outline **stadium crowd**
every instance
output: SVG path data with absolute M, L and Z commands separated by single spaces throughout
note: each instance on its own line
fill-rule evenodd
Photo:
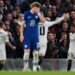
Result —
M 8 32 L 9 36 L 8 34 L 10 42 L 16 47 L 16 50 L 14 50 L 10 48 L 7 45 L 6 48 L 7 58 L 23 58 L 23 43 L 21 43 L 19 39 L 20 33 L 20 29 L 21 23 L 19 22 L 23 21 L 23 13 L 28 10 L 30 9 L 30 4 L 35 1 L 39 1 L 42 5 L 41 9 L 45 17 L 47 18 L 47 17 L 52 21 L 56 20 L 57 18 L 62 16 L 63 13 L 68 13 L 69 15 L 69 17 L 67 21 L 65 18 L 65 20 L 58 24 L 51 27 L 50 26 L 48 31 L 48 35 L 47 39 L 48 37 L 47 49 L 46 53 L 45 58 L 67 58 L 68 51 L 69 45 L 69 33 L 72 26 L 75 26 L 75 0 L 0 0 L 0 22 L 3 22 L 4 25 L 3 26 L 4 30 Z

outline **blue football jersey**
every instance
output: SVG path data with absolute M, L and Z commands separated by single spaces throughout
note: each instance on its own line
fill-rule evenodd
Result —
M 38 35 L 38 24 L 39 20 L 38 19 L 38 15 L 37 14 L 33 14 L 31 11 L 27 11 L 24 13 L 24 17 L 26 24 L 25 33 L 25 37 L 26 35 L 30 36 L 34 36 L 33 37 Z
M 39 49 L 38 42 L 39 44 L 39 40 L 38 29 L 38 21 L 39 23 L 38 15 L 31 12 L 32 11 L 27 11 L 24 13 L 24 17 L 26 25 L 24 33 L 25 38 L 24 41 L 24 48 L 29 48 L 29 50 L 32 44 L 33 46 L 33 48 L 37 50 Z

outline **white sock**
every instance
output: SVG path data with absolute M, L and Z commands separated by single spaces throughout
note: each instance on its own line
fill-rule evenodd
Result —
M 25 70 L 29 68 L 29 53 L 25 53 L 23 58 L 24 60 L 24 68 Z
M 39 59 L 38 55 L 38 51 L 34 51 L 33 54 L 33 71 L 37 71 L 37 68 Z

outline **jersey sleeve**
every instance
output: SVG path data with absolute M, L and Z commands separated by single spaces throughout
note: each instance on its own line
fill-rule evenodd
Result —
M 62 15 L 62 17 L 54 21 L 48 22 L 50 21 L 45 21 L 44 25 L 47 25 L 49 27 L 54 25 L 55 24 L 61 23 L 60 22 L 65 19 L 64 18 Z

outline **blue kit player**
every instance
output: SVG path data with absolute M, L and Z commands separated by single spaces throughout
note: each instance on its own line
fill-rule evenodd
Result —
M 25 12 L 24 15 L 25 25 L 26 23 L 25 32 L 24 29 L 23 23 L 21 26 L 21 32 L 20 37 L 20 41 L 24 43 L 24 59 L 25 61 L 23 70 L 29 70 L 29 63 L 28 65 L 30 50 L 32 45 L 33 51 L 33 71 L 36 71 L 38 64 L 39 59 L 38 61 L 39 57 L 39 52 L 38 54 L 39 46 L 39 36 L 38 32 L 39 34 L 38 29 L 38 24 L 39 20 L 43 22 L 45 22 L 45 17 L 44 19 L 43 15 L 41 15 L 40 11 L 40 7 L 41 7 L 40 3 L 36 2 L 35 2 L 30 5 L 31 9 L 31 10 Z M 23 34 L 23 30 L 24 32 Z

